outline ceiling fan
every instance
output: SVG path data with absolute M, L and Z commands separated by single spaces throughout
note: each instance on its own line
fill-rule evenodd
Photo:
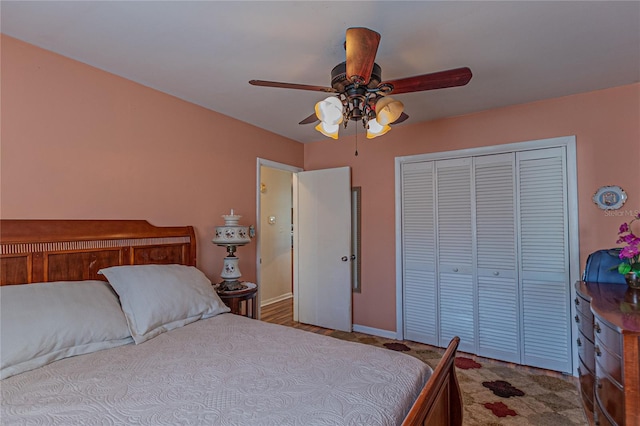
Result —
M 389 125 L 401 123 L 410 117 L 403 111 L 403 104 L 387 95 L 393 95 L 467 85 L 472 76 L 471 70 L 466 67 L 386 81 L 382 80 L 381 67 L 374 62 L 380 40 L 380 34 L 367 28 L 347 28 L 345 45 L 346 61 L 335 66 L 331 72 L 331 87 L 316 86 L 312 85 L 258 80 L 249 81 L 251 85 L 324 92 L 334 94 L 316 104 L 315 113 L 302 120 L 299 124 L 310 124 L 321 120 L 316 129 L 325 135 L 337 139 L 339 126 L 343 122 L 345 129 L 349 121 L 361 121 L 367 130 L 367 137 L 371 138 L 383 135 L 390 129 Z

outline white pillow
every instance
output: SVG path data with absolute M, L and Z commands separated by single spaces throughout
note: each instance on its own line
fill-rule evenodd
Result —
M 111 267 L 100 270 L 99 273 L 105 275 L 118 295 L 129 326 L 129 330 L 136 344 L 141 343 L 162 333 L 202 319 L 211 317 L 231 310 L 220 299 L 206 276 L 195 267 L 180 265 L 132 265 Z
M 56 360 L 131 343 L 132 341 L 125 317 L 120 307 L 117 297 L 107 283 L 100 281 L 74 281 L 0 286 L 0 378 L 6 378 L 50 363 Z

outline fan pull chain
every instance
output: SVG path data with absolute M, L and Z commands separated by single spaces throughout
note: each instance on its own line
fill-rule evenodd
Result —
M 355 155 L 357 158 L 358 154 L 358 140 L 357 136 L 358 134 L 357 130 L 358 126 L 355 126 Z

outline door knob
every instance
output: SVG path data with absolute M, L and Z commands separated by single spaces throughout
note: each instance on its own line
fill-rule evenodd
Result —
M 344 256 L 340 259 L 344 262 L 348 261 L 348 257 L 346 256 Z

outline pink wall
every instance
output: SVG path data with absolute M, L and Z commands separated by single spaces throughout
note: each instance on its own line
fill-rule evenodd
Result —
M 145 219 L 156 225 L 194 225 L 199 241 L 198 264 L 212 280 L 217 280 L 225 250 L 209 243 L 215 225 L 221 223 L 220 215 L 234 208 L 248 224 L 255 221 L 256 177 L 256 157 L 312 169 L 351 165 L 353 186 L 362 186 L 363 291 L 354 297 L 354 324 L 395 331 L 394 158 L 400 156 L 573 135 L 577 138 L 581 264 L 592 250 L 615 245 L 617 228 L 624 219 L 604 213 L 590 199 L 599 186 L 618 184 L 630 195 L 623 211 L 639 211 L 638 165 L 640 161 L 640 84 L 636 84 L 427 123 L 411 125 L 409 121 L 382 137 L 370 141 L 359 135 L 359 157 L 353 155 L 355 146 L 353 136 L 303 145 L 94 68 L 2 35 L 1 42 L 1 99 L 0 218 Z M 244 279 L 255 279 L 255 243 L 239 249 Z
M 352 185 L 362 187 L 362 293 L 354 295 L 354 323 L 380 329 L 395 330 L 395 282 L 394 175 L 395 157 L 542 139 L 572 135 L 576 135 L 578 180 L 580 257 L 582 270 L 588 254 L 597 249 L 616 246 L 617 230 L 620 223 L 629 220 L 629 216 L 616 216 L 600 209 L 592 202 L 592 196 L 599 187 L 605 185 L 619 185 L 627 192 L 628 200 L 618 214 L 627 214 L 640 211 L 640 180 L 638 176 L 640 161 L 640 83 L 626 86 L 482 112 L 465 116 L 412 125 L 408 122 L 395 127 L 386 135 L 369 141 L 360 132 L 358 144 L 359 157 L 354 156 L 355 141 L 354 136 L 305 144 L 305 170 L 344 166 L 352 166 Z
M 256 199 L 256 158 L 260 157 L 301 167 L 303 162 L 303 145 L 130 81 L 6 36 L 1 37 L 1 70 L 1 197 L 0 214 L 1 218 L 88 219 L 145 219 L 157 226 L 195 225 L 198 242 L 198 266 L 213 280 L 218 281 L 225 250 L 210 243 L 215 225 L 224 223 L 221 215 L 232 209 L 245 217 L 240 222 L 250 224 L 255 223 Z M 255 280 L 255 243 L 237 250 L 244 279 Z

